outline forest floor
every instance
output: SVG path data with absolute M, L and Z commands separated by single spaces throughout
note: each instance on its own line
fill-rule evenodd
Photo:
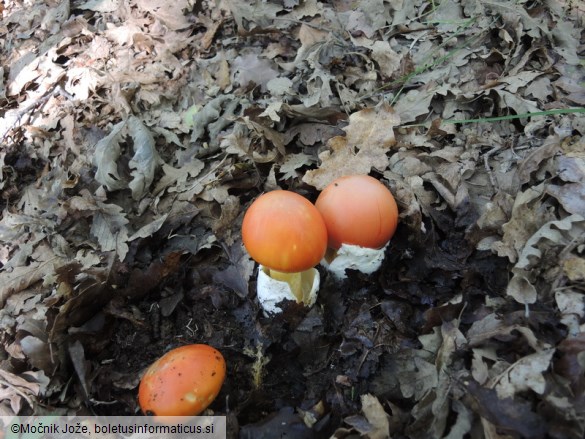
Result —
M 0 414 L 139 414 L 137 386 L 146 367 L 170 349 L 189 343 L 208 343 L 227 359 L 227 378 L 207 413 L 228 416 L 229 437 L 260 438 L 290 437 L 441 438 L 481 437 L 582 438 L 585 434 L 585 60 L 585 9 L 579 1 L 461 1 L 175 0 L 1 0 L 0 5 L 0 369 Z M 242 246 L 240 227 L 245 210 L 260 193 L 280 188 L 294 191 L 313 201 L 330 181 L 347 174 L 372 174 L 395 194 L 401 218 L 380 270 L 371 276 L 351 271 L 345 281 L 336 281 L 320 266 L 322 285 L 316 305 L 309 309 L 292 303 L 281 315 L 265 317 L 255 297 L 256 266 Z

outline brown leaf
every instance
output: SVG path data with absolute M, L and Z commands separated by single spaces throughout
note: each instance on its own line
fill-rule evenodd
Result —
M 41 386 L 39 383 L 32 379 L 30 381 L 0 368 L 0 401 L 8 400 L 13 413 L 11 414 L 19 414 L 23 401 L 26 401 L 31 408 L 34 408 L 36 397 L 40 395 L 41 391 Z
M 272 61 L 261 57 L 256 54 L 251 53 L 245 55 L 239 56 L 234 59 L 231 64 L 233 81 L 238 83 L 240 87 L 245 88 L 251 83 L 253 83 L 261 87 L 262 91 L 266 91 L 266 84 L 271 80 L 278 77 L 278 71 L 274 68 L 275 66 Z
M 49 374 L 54 372 L 56 365 L 54 360 L 48 343 L 44 340 L 28 335 L 23 338 L 20 342 L 21 347 L 23 352 L 26 356 L 33 367 L 40 369 Z
M 544 394 L 546 383 L 543 373 L 549 368 L 555 349 L 549 349 L 543 351 L 528 355 L 522 358 L 509 367 L 495 386 L 497 393 L 500 398 L 514 397 L 516 393 L 528 390 L 530 389 L 538 394 Z
M 507 398 L 503 399 L 499 399 L 495 390 L 483 387 L 473 380 L 466 382 L 466 389 L 468 393 L 464 398 L 464 404 L 494 425 L 499 429 L 507 433 L 515 433 L 524 437 L 535 438 L 541 438 L 545 436 L 547 429 L 547 422 L 531 410 L 531 403 L 516 399 Z
M 35 250 L 32 256 L 32 260 L 27 266 L 14 267 L 11 272 L 0 272 L 0 307 L 3 307 L 5 302 L 11 295 L 30 287 L 44 278 L 49 279 L 57 268 L 65 264 L 66 260 L 53 254 L 52 250 L 45 244 L 41 244 Z
M 567 212 L 573 214 L 577 214 L 585 217 L 585 184 L 581 182 L 582 183 L 572 183 L 561 185 L 547 185 L 546 192 L 550 195 L 555 197 Z
M 559 345 L 557 350 L 561 353 L 560 357 L 555 363 L 554 369 L 556 373 L 567 379 L 570 383 L 575 395 L 582 395 L 585 390 L 585 366 L 582 361 L 583 353 L 585 350 L 585 333 L 580 333 L 574 338 L 563 340 Z
M 396 143 L 393 128 L 400 123 L 400 119 L 388 105 L 376 109 L 370 108 L 351 114 L 349 124 L 345 129 L 347 137 L 337 136 L 328 141 L 329 151 L 325 151 L 319 155 L 321 162 L 319 169 L 308 171 L 302 180 L 322 191 L 329 183 L 337 178 L 345 175 L 368 174 L 373 167 L 382 173 L 387 167 L 389 162 L 387 155 L 390 149 Z
M 585 281 L 585 258 L 569 257 L 563 261 L 563 271 L 569 280 L 574 282 L 581 281 Z
M 534 350 L 539 351 L 542 349 L 541 343 L 530 328 L 524 327 L 518 324 L 508 325 L 494 314 L 489 314 L 483 318 L 473 323 L 466 335 L 470 346 L 474 347 L 482 345 L 484 341 L 494 338 L 506 336 L 510 335 L 513 331 L 517 331 L 524 337 L 526 341 Z
M 89 371 L 90 366 L 89 362 L 86 360 L 83 346 L 79 340 L 77 340 L 68 346 L 68 352 L 75 370 L 77 376 L 81 385 L 82 392 L 85 399 L 88 400 L 90 393 Z
M 388 416 L 383 407 L 377 398 L 370 394 L 365 394 L 361 396 L 362 410 L 371 427 L 371 431 L 367 432 L 369 439 L 381 439 L 389 437 L 389 425 Z
M 303 153 L 297 154 L 290 154 L 286 156 L 284 163 L 280 166 L 279 171 L 283 176 L 282 178 L 285 180 L 297 177 L 299 172 L 298 169 L 303 166 L 311 164 L 312 160 L 311 156 Z
M 540 164 L 554 156 L 560 149 L 560 142 L 559 137 L 555 135 L 548 138 L 542 146 L 532 150 L 530 154 L 520 163 L 518 174 L 521 183 L 527 183 L 530 179 L 531 173 L 539 169 Z

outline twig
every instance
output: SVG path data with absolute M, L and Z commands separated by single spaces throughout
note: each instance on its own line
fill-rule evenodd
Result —
M 11 126 L 9 126 L 3 134 L 0 140 L 0 144 L 4 142 L 10 132 L 23 125 L 25 122 L 22 121 L 23 117 L 34 110 L 35 108 L 43 106 L 50 98 L 59 95 L 69 100 L 73 100 L 73 96 L 64 90 L 60 85 L 56 85 L 52 91 L 49 91 L 21 110 L 17 112 L 16 117 L 14 121 Z

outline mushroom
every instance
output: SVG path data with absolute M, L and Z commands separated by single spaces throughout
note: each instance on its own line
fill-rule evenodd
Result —
M 346 277 L 345 270 L 349 268 L 358 270 L 367 274 L 375 272 L 380 266 L 383 260 L 385 248 L 396 230 L 398 222 L 398 209 L 393 196 L 386 186 L 373 177 L 365 175 L 353 175 L 339 178 L 328 185 L 320 194 L 315 205 L 325 221 L 328 233 L 328 245 L 329 249 L 322 263 L 329 270 L 340 280 Z
M 220 391 L 226 375 L 226 363 L 221 353 L 214 348 L 205 344 L 192 344 L 176 348 L 168 352 L 157 360 L 147 369 L 140 382 L 138 396 L 139 405 L 144 414 L 156 416 L 197 416 L 211 404 Z
M 318 271 L 314 268 L 324 256 L 327 248 L 327 231 L 321 215 L 311 202 L 299 194 L 284 190 L 277 190 L 263 194 L 252 203 L 246 212 L 242 224 L 242 238 L 244 246 L 252 258 L 260 265 L 257 286 L 257 296 L 266 314 L 282 312 L 278 304 L 284 299 L 311 306 L 315 303 L 320 280 Z

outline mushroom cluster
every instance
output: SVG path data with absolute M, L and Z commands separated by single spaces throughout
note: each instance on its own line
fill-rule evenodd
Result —
M 398 210 L 394 198 L 388 188 L 375 178 L 364 175 L 344 176 L 334 181 L 322 191 L 314 206 L 309 200 L 291 191 L 277 190 L 263 194 L 252 203 L 245 214 L 242 225 L 242 241 L 249 254 L 259 265 L 257 288 L 257 297 L 266 315 L 282 312 L 279 305 L 284 299 L 311 306 L 315 303 L 320 280 L 319 272 L 314 267 L 321 262 L 338 280 L 346 277 L 345 269 L 354 269 L 366 273 L 372 273 L 380 267 L 387 244 L 397 228 Z

